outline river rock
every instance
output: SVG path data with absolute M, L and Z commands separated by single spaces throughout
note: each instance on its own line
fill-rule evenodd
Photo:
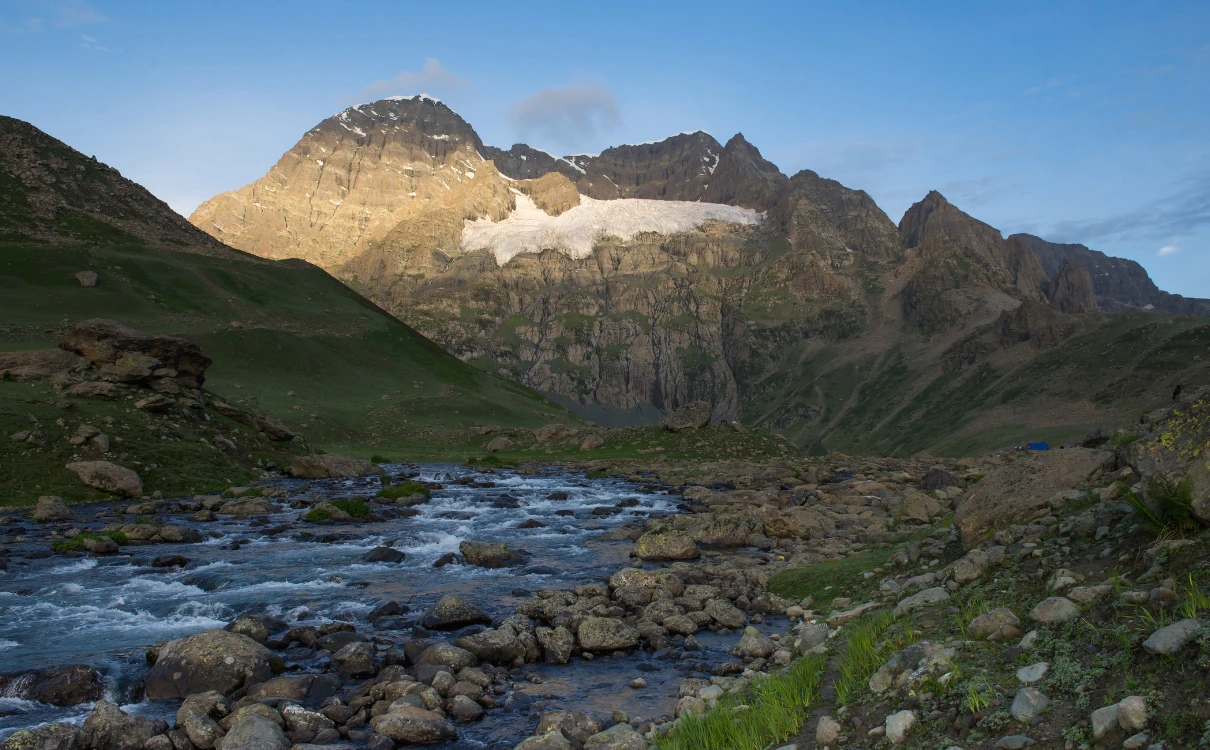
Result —
M 0 750 L 79 750 L 82 746 L 80 737 L 82 733 L 80 728 L 70 724 L 55 723 L 18 731 L 9 736 L 0 746 Z
M 436 666 L 448 667 L 451 675 L 466 667 L 474 666 L 479 662 L 474 654 L 458 646 L 444 643 L 437 643 L 425 649 L 414 661 L 417 666 L 431 665 Z
M 248 693 L 249 699 L 255 701 L 273 698 L 292 701 L 307 706 L 318 706 L 329 697 L 333 696 L 343 680 L 335 674 L 300 674 L 298 675 L 282 675 L 253 686 Z
M 737 629 L 747 624 L 747 617 L 744 612 L 722 598 L 716 598 L 707 602 L 702 610 L 721 626 L 731 629 Z
M 584 750 L 647 750 L 648 742 L 628 724 L 620 723 L 604 731 L 591 736 L 584 742 Z
M 481 705 L 467 695 L 457 694 L 450 698 L 446 704 L 446 711 L 448 715 L 457 721 L 464 722 L 476 721 L 482 719 L 485 712 Z
M 58 706 L 70 706 L 97 701 L 104 695 L 104 685 L 100 674 L 95 668 L 85 665 L 69 665 L 5 673 L 0 673 L 0 695 Z
M 577 750 L 559 730 L 553 730 L 548 733 L 527 738 L 517 745 L 513 750 Z
M 685 405 L 667 415 L 663 424 L 666 429 L 673 432 L 680 432 L 706 427 L 710 422 L 712 415 L 710 404 L 704 401 L 696 401 Z
M 483 611 L 470 603 L 461 596 L 456 594 L 448 594 L 443 597 L 434 605 L 422 615 L 421 622 L 423 627 L 433 630 L 454 630 L 474 624 L 491 624 L 491 618 Z
M 576 646 L 575 637 L 566 627 L 561 625 L 554 628 L 540 627 L 536 628 L 535 634 L 543 653 L 543 659 L 546 663 L 555 664 L 567 664 Z
M 349 643 L 340 648 L 331 658 L 331 665 L 334 672 L 346 677 L 361 677 L 372 676 L 375 672 L 375 649 L 372 643 L 362 641 Z
M 506 626 L 499 629 L 489 629 L 473 635 L 457 639 L 454 645 L 474 655 L 479 661 L 496 665 L 509 665 L 519 658 L 523 658 L 526 650 L 511 628 Z
M 1046 675 L 1049 670 L 1049 664 L 1046 662 L 1039 662 L 1031 665 L 1019 668 L 1016 673 L 1019 682 L 1027 685 L 1037 683 Z
M 407 706 L 401 706 L 381 715 L 372 718 L 369 723 L 376 732 L 386 735 L 398 743 L 413 744 L 435 744 L 456 739 L 457 731 L 453 725 L 438 714 L 428 710 Z
M 829 745 L 837 741 L 841 734 L 843 729 L 840 723 L 830 716 L 824 716 L 819 719 L 816 731 L 816 741 L 819 746 Z
M 583 621 L 578 627 L 578 638 L 580 646 L 583 650 L 592 652 L 611 651 L 632 648 L 638 645 L 639 631 L 620 620 L 604 617 L 590 617 Z
M 166 721 L 123 713 L 115 704 L 103 699 L 98 701 L 85 720 L 81 729 L 82 744 L 86 747 L 108 750 L 144 750 L 144 743 L 154 736 L 166 733 L 169 728 Z
M 769 657 L 776 649 L 776 643 L 752 626 L 747 626 L 742 637 L 732 650 L 731 654 L 738 657 L 752 659 Z
M 317 711 L 310 710 L 295 704 L 288 704 L 281 708 L 280 712 L 287 730 L 292 732 L 317 734 L 325 730 L 335 728 L 335 723 L 325 715 Z
M 1155 631 L 1143 642 L 1142 647 L 1149 653 L 1156 655 L 1171 655 L 1180 650 L 1200 629 L 1202 625 L 1200 621 L 1195 619 L 1185 619 Z
M 143 482 L 136 472 L 106 461 L 82 461 L 67 464 L 66 468 L 76 473 L 82 482 L 88 486 L 103 492 L 130 497 L 140 497 L 143 493 Z
M 968 549 L 978 546 L 992 532 L 1016 524 L 1024 524 L 1050 513 L 1050 499 L 1057 494 L 1090 481 L 1100 472 L 1113 470 L 1116 461 L 1114 453 L 1084 448 L 1071 448 L 1060 451 L 1038 451 L 990 472 L 969 491 L 955 513 L 954 524 L 959 530 L 963 544 Z
M 1049 597 L 1038 604 L 1029 613 L 1029 618 L 1038 622 L 1049 623 L 1063 622 L 1079 616 L 1079 608 L 1075 603 L 1064 597 Z
M 603 725 L 595 718 L 581 711 L 569 710 L 557 710 L 544 712 L 539 721 L 535 734 L 542 735 L 552 731 L 559 731 L 569 738 L 574 740 L 582 745 L 589 737 L 602 731 Z
M 232 724 L 230 729 L 219 745 L 217 750 L 288 750 L 293 746 L 279 725 L 272 720 L 257 713 L 246 713 Z
M 43 496 L 38 498 L 37 503 L 31 514 L 31 521 L 38 522 L 69 520 L 73 518 L 73 514 L 62 498 L 55 496 Z
M 699 558 L 700 554 L 695 542 L 686 534 L 681 531 L 672 530 L 663 532 L 649 532 L 644 534 L 634 543 L 632 554 L 644 560 L 687 560 Z
M 146 693 L 151 700 L 182 698 L 192 694 L 213 690 L 227 694 L 241 687 L 250 674 L 259 682 L 269 678 L 273 671 L 280 671 L 284 666 L 280 658 L 246 635 L 214 629 L 170 641 L 159 648 L 155 663 L 145 678 Z
M 334 454 L 319 454 L 321 455 L 298 456 L 293 459 L 288 472 L 295 478 L 313 479 L 346 477 L 351 476 L 357 477 L 384 474 L 384 470 L 381 466 L 367 461 Z
M 384 546 L 377 546 L 372 549 L 362 557 L 364 562 L 371 563 L 401 563 L 406 559 L 406 555 L 403 551 Z
M 465 540 L 460 543 L 459 550 L 468 564 L 486 568 L 501 568 L 524 564 L 526 556 L 502 543 L 492 543 L 474 540 Z

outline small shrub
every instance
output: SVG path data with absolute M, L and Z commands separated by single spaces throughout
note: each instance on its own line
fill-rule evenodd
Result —
M 416 482 L 409 481 L 396 485 L 384 487 L 377 492 L 375 496 L 387 499 L 395 499 L 417 495 L 422 495 L 426 497 L 431 497 L 431 490 L 426 486 Z
M 369 515 L 369 508 L 367 503 L 363 500 L 359 498 L 342 498 L 331 501 L 332 505 L 347 513 L 354 518 L 362 518 Z
M 315 508 L 306 513 L 303 517 L 305 521 L 314 523 L 332 520 L 332 515 L 327 509 L 319 508 Z
M 1115 434 L 1109 439 L 1108 445 L 1110 449 L 1115 449 L 1132 443 L 1138 440 L 1139 436 L 1133 433 L 1124 432 Z
M 373 454 L 370 459 L 371 462 L 377 464 L 387 464 L 394 463 L 392 460 L 386 457 L 379 454 Z
M 51 549 L 56 552 L 65 552 L 83 550 L 86 538 L 95 540 L 107 537 L 119 545 L 128 544 L 128 538 L 123 532 L 114 530 L 100 533 L 90 532 L 83 532 L 70 539 L 59 540 L 52 543 Z
M 600 470 L 592 470 L 586 473 L 586 478 L 591 479 L 605 479 L 609 477 L 608 471 Z
M 1176 485 L 1163 475 L 1155 475 L 1147 482 L 1146 500 L 1124 484 L 1119 485 L 1124 498 L 1135 510 L 1144 529 L 1157 536 L 1174 535 L 1188 535 L 1200 531 L 1200 524 L 1192 513 L 1192 480 L 1188 477 Z

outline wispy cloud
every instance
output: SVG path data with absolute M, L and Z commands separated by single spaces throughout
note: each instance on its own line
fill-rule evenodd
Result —
M 512 112 L 513 123 L 520 137 L 527 138 L 535 135 L 554 142 L 561 147 L 574 149 L 584 145 L 598 134 L 614 130 L 622 125 L 620 108 L 614 93 L 599 84 L 581 84 L 563 88 L 547 88 L 513 105 Z
M 81 47 L 86 50 L 107 53 L 112 51 L 111 49 L 105 46 L 101 45 L 98 39 L 94 37 L 86 35 L 81 35 Z
M 1153 201 L 1114 217 L 1060 222 L 1052 228 L 1051 233 L 1062 241 L 1071 241 L 1085 243 L 1106 240 L 1144 241 L 1167 240 L 1189 235 L 1203 226 L 1210 225 L 1210 173 L 1188 180 L 1183 188 L 1166 197 Z M 1171 255 L 1179 250 L 1175 249 L 1164 252 L 1166 248 L 1177 248 L 1167 244 L 1158 254 Z
M 996 177 L 983 177 L 951 181 L 942 185 L 940 191 L 956 205 L 968 207 L 976 207 L 990 203 L 1008 194 L 1024 192 L 1026 188 L 1020 183 L 1008 183 Z
M 360 93 L 360 97 L 378 96 L 392 94 L 417 94 L 432 91 L 446 91 L 469 88 L 474 86 L 469 78 L 452 72 L 445 68 L 437 58 L 429 57 L 424 63 L 419 71 L 403 71 L 388 79 L 376 81 L 365 87 Z
M 106 22 L 111 20 L 88 3 L 76 1 L 61 3 L 55 6 L 53 10 L 54 19 L 53 24 L 59 28 L 70 28 Z
M 28 18 L 18 22 L 10 22 L 5 17 L 0 17 L 0 33 L 11 35 L 42 34 L 45 30 L 42 18 Z
M 1173 255 L 1180 252 L 1180 247 L 1173 245 L 1167 245 L 1160 248 L 1157 253 L 1161 257 Z

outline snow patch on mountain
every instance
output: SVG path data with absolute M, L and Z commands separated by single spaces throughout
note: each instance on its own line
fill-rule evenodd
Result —
M 668 235 L 692 231 L 713 220 L 748 226 L 759 225 L 764 215 L 752 209 L 712 203 L 639 199 L 598 200 L 581 195 L 580 204 L 555 217 L 550 216 L 536 206 L 530 198 L 514 190 L 517 208 L 501 222 L 494 222 L 486 218 L 465 222 L 460 245 L 464 251 L 490 250 L 495 255 L 498 265 L 503 265 L 520 253 L 556 249 L 574 258 L 588 257 L 597 241 L 606 236 L 615 236 L 625 241 L 644 231 Z

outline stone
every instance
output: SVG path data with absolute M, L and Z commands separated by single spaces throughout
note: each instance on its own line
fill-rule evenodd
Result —
M 912 710 L 901 710 L 886 717 L 885 726 L 886 737 L 894 744 L 903 744 L 906 740 L 908 735 L 917 722 L 917 716 Z
M 91 319 L 76 323 L 60 341 L 60 348 L 76 353 L 86 358 L 95 366 L 117 363 L 124 357 L 140 355 L 154 360 L 161 366 L 175 370 L 178 374 L 192 378 L 198 387 L 204 383 L 204 373 L 212 362 L 195 343 L 174 337 L 148 333 L 112 320 L 100 319 Z
M 970 636 L 974 638 L 986 638 L 1001 631 L 1002 627 L 1006 625 L 1016 626 L 1021 622 L 1011 609 L 1001 607 L 975 617 L 969 624 L 967 630 Z
M 1012 735 L 1001 738 L 993 747 L 993 750 L 1021 750 L 1035 744 L 1034 740 L 1024 735 Z M 953 747 L 948 750 L 955 750 Z
M 1016 673 L 1017 679 L 1023 684 L 1029 685 L 1038 682 L 1046 675 L 1049 670 L 1049 664 L 1046 662 L 1039 662 L 1034 664 L 1018 669 Z
M 710 404 L 704 401 L 695 401 L 679 408 L 667 415 L 663 424 L 666 429 L 672 432 L 680 432 L 697 429 L 707 426 L 710 422 L 712 415 Z
M 425 628 L 433 630 L 454 630 L 474 624 L 491 624 L 491 618 L 484 612 L 461 596 L 456 594 L 447 594 L 422 615 L 421 623 Z
M 742 637 L 732 650 L 732 655 L 742 658 L 748 658 L 752 659 L 769 657 L 776 649 L 776 643 L 752 626 L 747 626 Z
M 244 614 L 223 628 L 229 632 L 245 635 L 261 644 L 267 640 L 269 634 L 268 629 L 263 620 L 258 617 Z M 170 566 L 176 564 L 177 561 L 171 561 Z
M 1119 708 L 1118 703 L 1095 710 L 1091 714 L 1090 719 L 1094 739 L 1099 741 L 1112 731 L 1119 728 L 1118 712 Z
M 135 401 L 134 406 L 138 411 L 159 412 L 167 410 L 171 405 L 175 403 L 175 399 L 161 395 L 150 396 Z
M 336 673 L 346 677 L 365 677 L 375 675 L 375 649 L 372 643 L 366 642 L 353 642 L 345 645 L 331 656 L 331 667 Z
M 477 721 L 483 718 L 485 711 L 481 705 L 466 695 L 458 694 L 447 700 L 446 711 L 449 716 L 455 720 L 461 722 Z
M 247 636 L 218 629 L 205 631 L 166 643 L 159 648 L 154 665 L 145 677 L 145 687 L 149 699 L 156 700 L 185 697 L 210 690 L 227 694 L 241 687 L 249 675 L 260 676 L 259 682 L 272 676 L 273 671 L 280 671 L 284 666 L 281 659 L 260 644 Z
M 397 743 L 414 744 L 435 744 L 456 739 L 457 731 L 453 725 L 438 714 L 428 710 L 407 706 L 394 708 L 390 712 L 371 718 L 369 723 L 375 731 L 389 737 Z
M 575 648 L 576 644 L 574 633 L 561 625 L 554 628 L 538 627 L 535 631 L 536 638 L 543 653 L 543 659 L 546 663 L 555 664 L 567 664 Z
M 96 287 L 98 282 L 98 275 L 95 271 L 89 270 L 85 270 L 76 273 L 75 276 L 76 279 L 82 287 Z
M 217 514 L 241 517 L 248 517 L 256 515 L 268 515 L 277 512 L 277 508 L 269 499 L 262 497 L 245 497 L 222 503 L 217 510 Z
M 1123 750 L 1141 750 L 1147 746 L 1150 738 L 1148 733 L 1143 732 L 1131 736 L 1124 741 L 1122 746 Z M 1162 750 L 1162 747 L 1156 746 L 1158 750 Z
M 4 673 L 0 673 L 0 695 L 63 707 L 98 701 L 104 694 L 104 685 L 100 673 L 93 667 L 86 665 L 68 665 Z
M 795 648 L 800 655 L 804 655 L 812 649 L 825 643 L 831 631 L 825 623 L 818 623 L 812 624 L 808 623 L 803 625 L 798 638 L 795 644 Z
M 1112 585 L 1099 585 L 1097 586 L 1081 586 L 1073 588 L 1066 592 L 1065 597 L 1080 604 L 1088 604 L 1099 598 L 1108 594 L 1113 591 Z
M 1028 725 L 1033 718 L 1042 714 L 1050 704 L 1050 700 L 1041 691 L 1031 687 L 1025 687 L 1018 690 L 1011 705 L 1010 712 L 1015 719 Z
M 414 661 L 417 666 L 428 665 L 447 667 L 452 675 L 464 668 L 477 665 L 478 661 L 474 654 L 464 649 L 454 645 L 443 643 L 436 643 L 426 648 Z
M 103 398 L 113 399 L 118 397 L 122 391 L 120 387 L 112 383 L 97 381 L 86 381 L 69 386 L 65 391 L 68 396 Z
M 535 734 L 540 735 L 553 731 L 560 731 L 567 737 L 582 745 L 589 737 L 602 731 L 603 725 L 594 717 L 581 711 L 569 710 L 556 710 L 543 713 L 539 721 Z
M 1156 655 L 1171 655 L 1180 650 L 1202 628 L 1202 623 L 1195 619 L 1184 619 L 1153 632 L 1142 644 L 1143 648 L 1149 653 Z
M 401 563 L 406 559 L 406 555 L 403 551 L 384 546 L 378 546 L 373 548 L 362 557 L 363 561 L 367 563 Z
M 596 449 L 604 445 L 604 438 L 595 434 L 590 434 L 585 437 L 580 444 L 579 449 L 581 451 L 587 451 Z
M 731 629 L 737 629 L 746 625 L 747 617 L 744 612 L 722 598 L 716 598 L 707 602 L 702 610 L 721 626 Z
M 816 732 L 816 741 L 819 746 L 829 745 L 837 741 L 841 735 L 842 731 L 842 725 L 831 717 L 826 715 L 821 717 L 817 725 Z
M 487 568 L 503 568 L 522 564 L 527 560 L 526 556 L 502 543 L 494 543 L 472 540 L 465 540 L 460 543 L 459 550 L 469 565 Z
M 976 580 L 982 576 L 988 567 L 988 559 L 981 549 L 971 549 L 966 555 L 955 562 L 952 567 L 954 581 L 960 585 Z
M 0 352 L 0 381 L 4 379 L 23 382 L 68 378 L 89 368 L 90 364 L 86 359 L 70 352 L 57 348 L 53 349 L 7 352 Z
M 962 488 L 965 484 L 960 478 L 949 472 L 939 468 L 932 468 L 920 479 L 920 488 L 930 492 L 950 487 L 955 487 Z
M 1075 603 L 1064 597 L 1049 597 L 1038 604 L 1030 611 L 1028 617 L 1032 620 L 1043 623 L 1053 623 L 1064 622 L 1079 616 L 1079 608 Z
M 88 486 L 107 493 L 129 497 L 140 497 L 143 493 L 143 483 L 138 473 L 107 461 L 82 461 L 67 464 L 66 468 L 76 473 L 82 482 Z
M 15 732 L 0 744 L 0 750 L 81 750 L 81 729 L 73 725 L 54 723 L 40 726 Z
M 1118 720 L 1120 727 L 1128 733 L 1135 733 L 1145 729 L 1148 723 L 1148 717 L 1146 700 L 1140 696 L 1129 696 L 1118 702 Z
M 38 498 L 37 503 L 31 514 L 31 520 L 38 522 L 69 520 L 73 518 L 73 514 L 62 498 L 55 496 L 43 496 Z
M 289 750 L 292 744 L 278 724 L 265 716 L 255 713 L 244 714 L 238 721 L 233 722 L 230 729 L 221 741 L 221 750 Z
M 173 568 L 171 567 L 184 568 L 189 564 L 190 559 L 182 555 L 174 554 L 160 555 L 152 559 L 152 567 L 159 568 Z
M 507 437 L 502 435 L 494 438 L 487 443 L 486 449 L 491 452 L 497 452 L 509 449 L 513 444 L 511 440 Z
M 499 665 L 508 665 L 519 659 L 523 659 L 526 652 L 525 644 L 520 641 L 511 627 L 505 626 L 499 629 L 489 629 L 473 635 L 457 639 L 454 645 L 468 652 L 481 662 Z
M 591 652 L 612 651 L 633 648 L 638 645 L 638 631 L 620 620 L 603 617 L 591 617 L 584 620 L 578 627 L 577 634 L 580 646 L 583 650 Z
M 268 417 L 252 414 L 215 398 L 211 403 L 214 410 L 225 416 L 264 434 L 269 439 L 281 442 L 294 440 L 298 436 L 281 421 Z M 328 458 L 321 456 L 296 457 L 289 470 L 292 474 L 297 461 L 298 469 L 304 473 L 314 471 L 321 475 L 308 478 L 323 478 L 327 476 L 346 476 L 343 471 L 365 471 L 370 474 L 382 472 L 372 471 L 373 464 L 339 456 Z M 216 437 L 216 443 L 220 442 Z
M 292 460 L 289 470 L 290 475 L 296 478 L 310 479 L 371 476 L 386 473 L 381 466 L 367 461 L 334 454 L 319 454 L 321 455 L 298 456 Z
M 169 728 L 166 722 L 135 715 L 126 714 L 111 702 L 101 699 L 90 711 L 81 728 L 80 735 L 84 747 L 101 748 L 108 750 L 144 750 L 144 745 L 150 738 L 167 732 Z
M 1050 498 L 1061 492 L 1088 482 L 1101 472 L 1113 470 L 1116 462 L 1114 453 L 1084 448 L 1071 448 L 1066 450 L 1038 451 L 992 471 L 970 489 L 956 511 L 954 521 L 965 547 L 969 550 L 982 542 L 993 532 L 1015 524 L 1026 524 L 1050 513 Z
M 896 616 L 900 616 L 921 607 L 950 599 L 949 593 L 943 587 L 934 587 L 922 591 L 911 596 L 907 597 L 899 602 L 894 612 Z
M 634 543 L 632 554 L 644 560 L 663 561 L 696 559 L 701 556 L 695 541 L 682 531 L 671 530 L 663 532 L 649 532 L 644 534 Z
M 559 730 L 553 730 L 543 735 L 530 737 L 515 746 L 514 750 L 577 750 Z
M 628 724 L 619 723 L 602 732 L 590 736 L 584 743 L 584 750 L 647 750 L 648 744 L 646 740 Z

